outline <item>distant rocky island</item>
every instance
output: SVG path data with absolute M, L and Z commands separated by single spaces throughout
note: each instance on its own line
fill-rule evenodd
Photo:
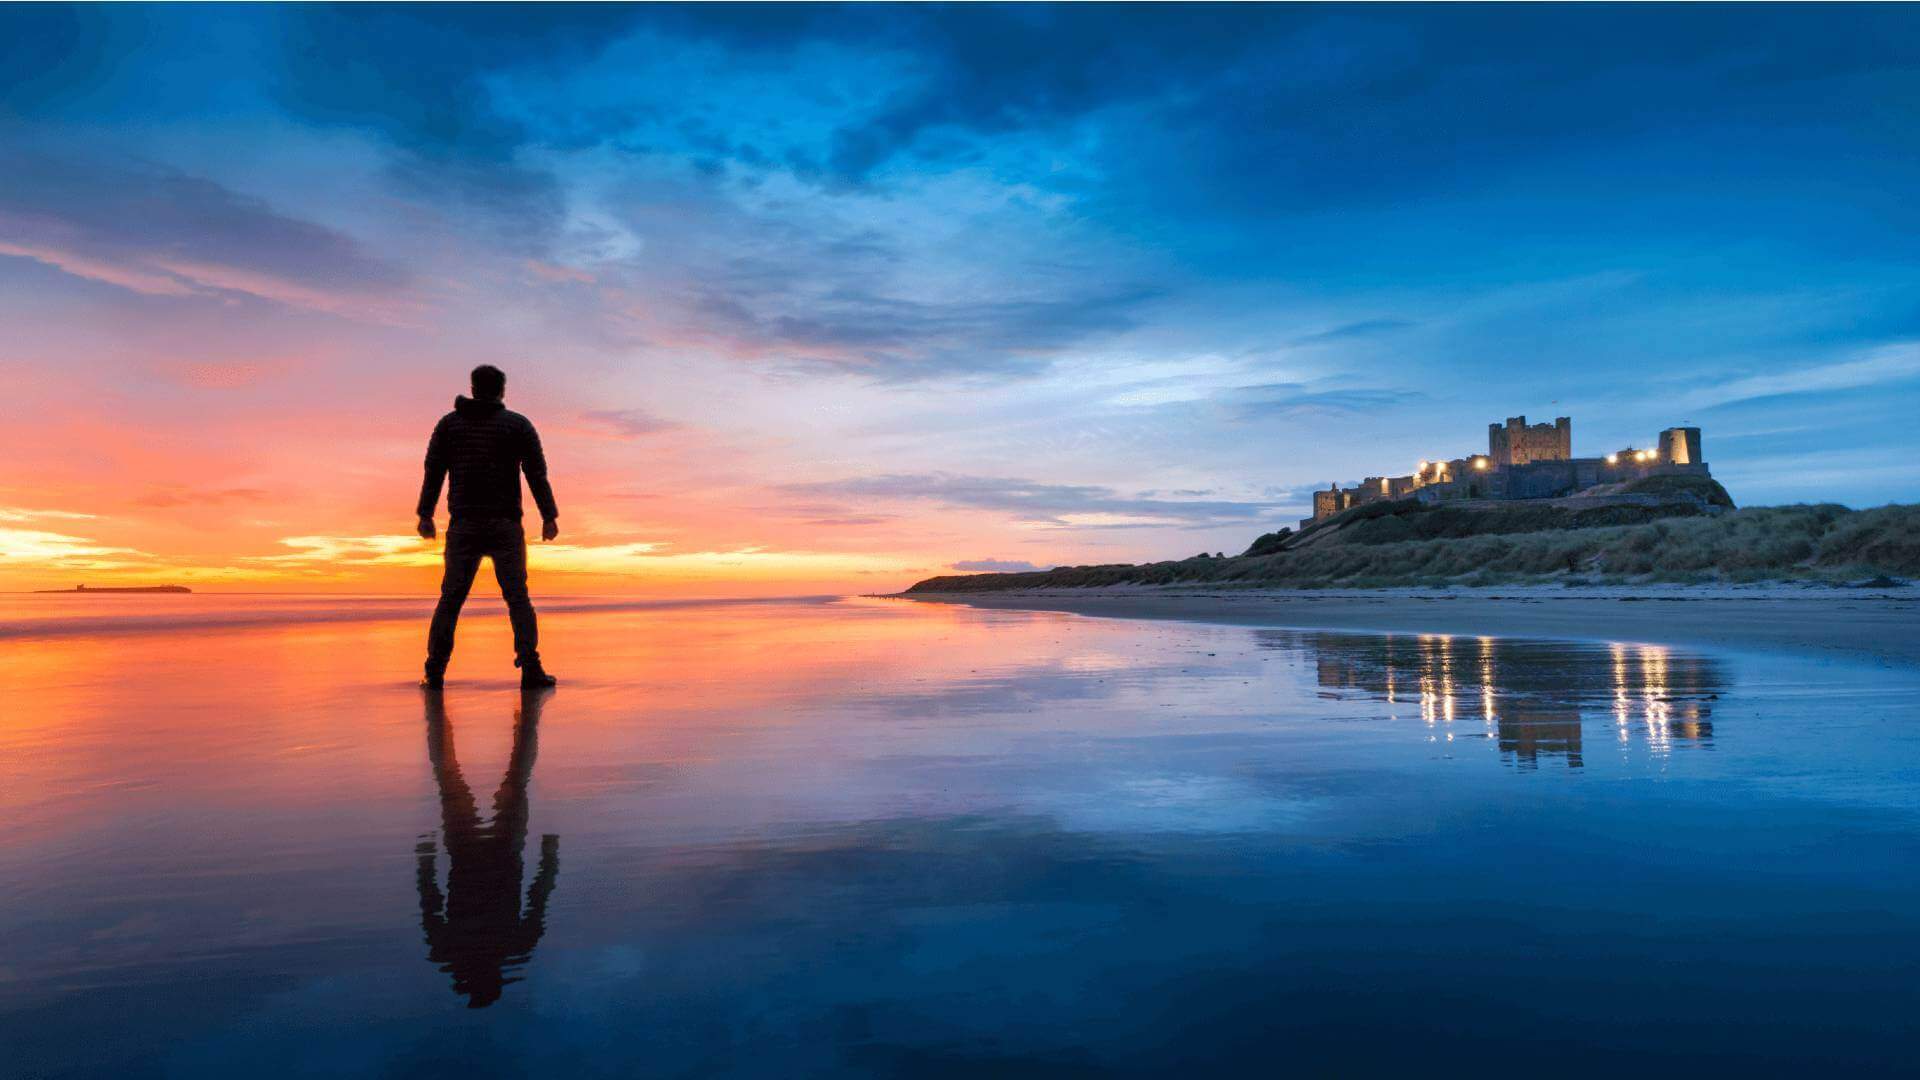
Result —
M 80 594 L 126 594 L 130 593 L 151 594 L 189 594 L 192 590 L 185 586 L 177 585 L 103 587 L 92 587 L 82 584 L 69 589 L 35 590 L 40 593 Z
M 1519 416 L 1489 427 L 1489 453 L 1426 463 L 1409 476 L 1371 477 L 1349 488 L 1333 487 L 1315 493 L 1313 516 L 1292 527 L 1257 537 L 1241 555 L 1207 554 L 1155 563 L 1064 566 L 1045 571 L 938 576 L 914 584 L 909 594 L 1199 583 L 1297 589 L 1560 583 L 1571 585 L 1653 582 L 1685 584 L 1811 581 L 1839 584 L 1920 577 L 1920 506 L 1891 506 L 1859 511 L 1832 504 L 1738 508 L 1704 463 L 1698 427 L 1663 430 L 1654 449 L 1625 448 L 1600 458 L 1574 458 L 1569 418 L 1534 426 Z

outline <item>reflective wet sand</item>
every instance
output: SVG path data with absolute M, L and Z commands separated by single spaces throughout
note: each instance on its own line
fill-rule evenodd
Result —
M 0 640 L 8 696 L 0 731 L 0 1042 L 22 1075 L 729 1075 L 1428 1070 L 1445 1061 L 1496 1073 L 1719 1072 L 1829 1066 L 1897 1073 L 1920 1045 L 1920 676 L 1826 659 L 1453 636 L 1366 635 L 849 601 L 553 611 L 542 626 L 560 690 L 526 698 L 513 685 L 503 618 L 465 624 L 447 692 L 434 698 L 412 688 L 422 622 L 285 620 L 154 633 L 165 613 L 115 631 Z

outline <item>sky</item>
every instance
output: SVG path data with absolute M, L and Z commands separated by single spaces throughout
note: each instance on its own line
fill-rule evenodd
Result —
M 532 551 L 535 592 L 719 595 L 890 591 L 934 573 L 1229 554 L 1310 512 L 1311 490 L 1483 449 L 1488 422 L 1573 416 L 1576 454 L 1649 444 L 1661 427 L 1700 425 L 1707 459 L 1740 504 L 1920 500 L 1920 14 L 1900 6 L 738 6 L 338 7 L 0 7 L 0 590 L 177 581 L 200 589 L 401 592 L 433 589 L 439 549 L 411 535 L 425 438 L 479 362 L 507 370 L 509 403 L 540 428 L 561 509 L 561 539 Z

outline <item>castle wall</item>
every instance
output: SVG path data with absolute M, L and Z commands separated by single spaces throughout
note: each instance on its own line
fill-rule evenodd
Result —
M 1575 491 L 1576 479 L 1575 463 L 1571 461 L 1542 461 L 1516 466 L 1509 470 L 1507 497 L 1513 499 L 1552 498 Z

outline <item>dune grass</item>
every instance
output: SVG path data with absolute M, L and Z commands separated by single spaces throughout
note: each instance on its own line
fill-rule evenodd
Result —
M 1356 533 L 1274 553 L 1226 558 L 1200 557 L 1163 563 L 1062 567 L 1043 572 L 938 577 L 918 583 L 908 591 L 932 592 L 1091 587 L 1122 584 L 1214 583 L 1295 588 L 1552 583 L 1746 583 L 1772 581 L 1854 582 L 1868 579 L 1920 577 L 1920 506 L 1901 505 L 1858 511 L 1831 504 L 1747 508 L 1713 515 L 1667 517 L 1643 523 L 1397 540 Z

